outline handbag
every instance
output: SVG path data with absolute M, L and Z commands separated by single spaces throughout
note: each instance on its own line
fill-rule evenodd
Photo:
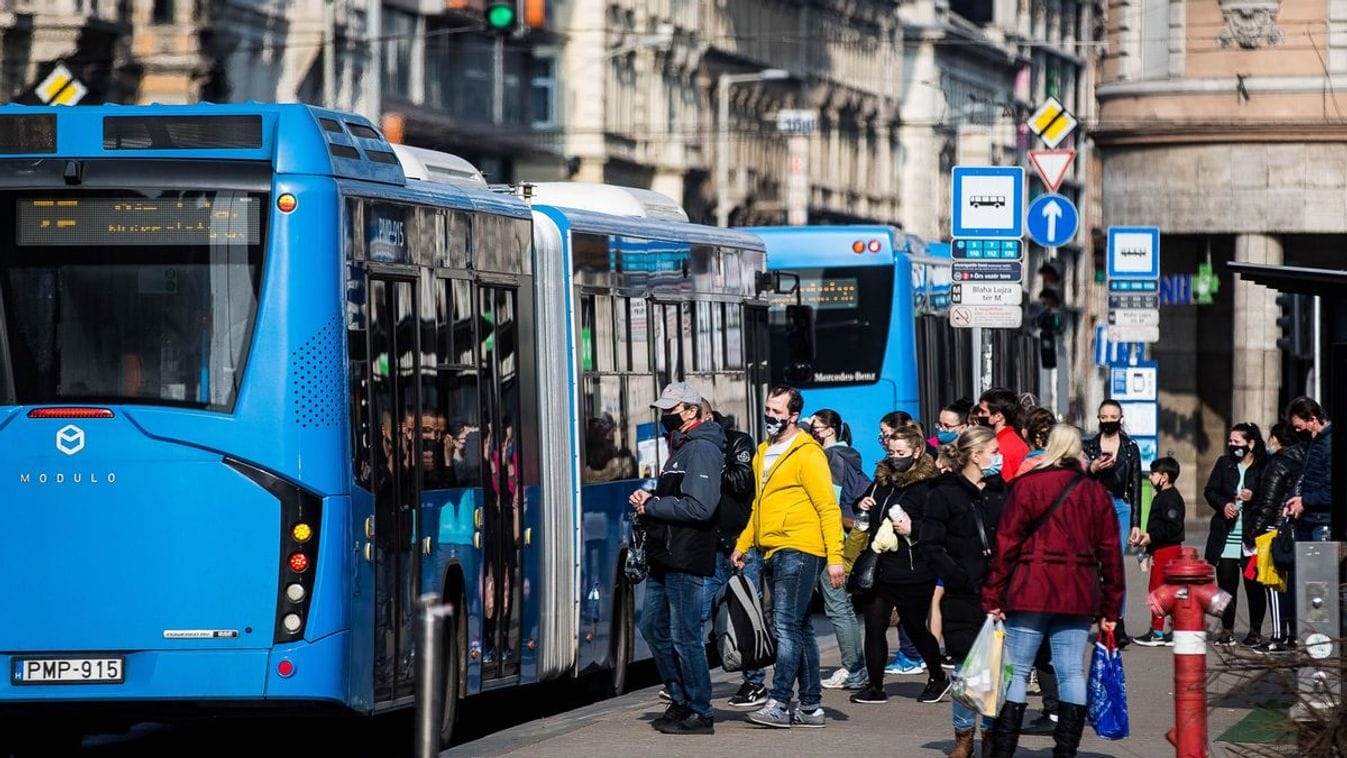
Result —
M 1088 678 L 1088 696 L 1087 717 L 1099 737 L 1110 740 L 1119 740 L 1128 737 L 1130 731 L 1126 693 L 1126 683 L 1120 654 L 1112 631 L 1104 631 L 1096 642 Z
M 1289 517 L 1284 517 L 1277 530 L 1276 536 L 1272 540 L 1270 546 L 1270 552 L 1272 563 L 1279 569 L 1286 571 L 1293 569 L 1295 564 L 1295 537 L 1293 520 Z
M 951 695 L 954 700 L 984 716 L 993 717 L 999 712 L 1005 696 L 1006 686 L 1013 675 L 1013 666 L 1003 659 L 1005 631 L 1003 623 L 988 615 L 968 654 L 954 674 Z
M 877 566 L 878 554 L 867 547 L 853 563 L 851 572 L 847 577 L 846 590 L 849 594 L 858 595 L 867 593 L 873 589 Z

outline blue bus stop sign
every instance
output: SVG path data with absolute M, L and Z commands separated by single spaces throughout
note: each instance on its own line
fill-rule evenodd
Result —
M 1059 194 L 1052 193 L 1039 196 L 1030 204 L 1026 217 L 1026 224 L 1031 240 L 1044 247 L 1058 247 L 1067 243 L 1076 235 L 1079 220 L 1077 210 L 1070 200 Z

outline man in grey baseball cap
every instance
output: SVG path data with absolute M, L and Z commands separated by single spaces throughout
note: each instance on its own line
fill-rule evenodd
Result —
M 704 581 L 715 573 L 717 536 L 714 521 L 720 497 L 725 438 L 721 425 L 702 421 L 700 392 L 686 382 L 674 382 L 667 385 L 652 407 L 659 409 L 672 453 L 659 477 L 654 494 L 642 489 L 632 492 L 628 502 L 646 523 L 649 571 L 640 628 L 651 649 L 671 704 L 664 715 L 652 723 L 655 729 L 667 734 L 710 734 L 714 732 L 711 682 L 702 633 L 701 612 Z

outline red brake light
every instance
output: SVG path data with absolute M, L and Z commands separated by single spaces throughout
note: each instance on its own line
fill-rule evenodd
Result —
M 277 665 L 277 674 L 283 678 L 288 678 L 294 674 L 295 668 L 293 662 L 287 659 L 282 659 Z
M 309 563 L 308 557 L 302 553 L 296 552 L 289 557 L 288 562 L 291 569 L 297 573 L 302 573 L 307 570 Z
M 52 407 L 50 408 L 37 408 L 29 411 L 28 418 L 41 419 L 80 419 L 113 418 L 115 414 L 110 410 L 105 408 L 83 407 Z

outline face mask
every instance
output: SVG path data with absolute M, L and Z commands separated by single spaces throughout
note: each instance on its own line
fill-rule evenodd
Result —
M 1296 432 L 1296 436 L 1301 442 L 1308 443 L 1313 440 L 1313 435 L 1311 431 L 1307 429 L 1303 429 Z
M 1243 458 L 1248 448 L 1241 446 L 1229 446 L 1229 452 L 1231 456 L 1237 459 Z
M 974 418 L 978 426 L 991 427 L 992 425 L 991 421 L 989 416 L 978 416 Z
M 1002 455 L 998 453 L 994 456 L 990 465 L 982 467 L 982 473 L 984 477 L 989 477 L 1001 474 L 1003 460 Z
M 916 456 L 893 456 L 887 459 L 888 465 L 895 471 L 900 473 L 908 471 L 914 464 Z
M 768 436 L 774 438 L 778 436 L 783 432 L 786 425 L 787 419 L 783 418 L 778 418 L 768 415 L 764 415 L 765 426 Z
M 939 430 L 936 435 L 938 442 L 943 445 L 951 443 L 957 440 L 958 436 L 957 432 L 953 431 Z
M 1113 436 L 1121 430 L 1121 421 L 1109 421 L 1107 422 L 1099 422 L 1099 428 L 1102 434 Z
M 671 433 L 679 429 L 683 426 L 682 414 L 673 413 L 661 415 L 660 420 L 662 426 L 666 432 Z

